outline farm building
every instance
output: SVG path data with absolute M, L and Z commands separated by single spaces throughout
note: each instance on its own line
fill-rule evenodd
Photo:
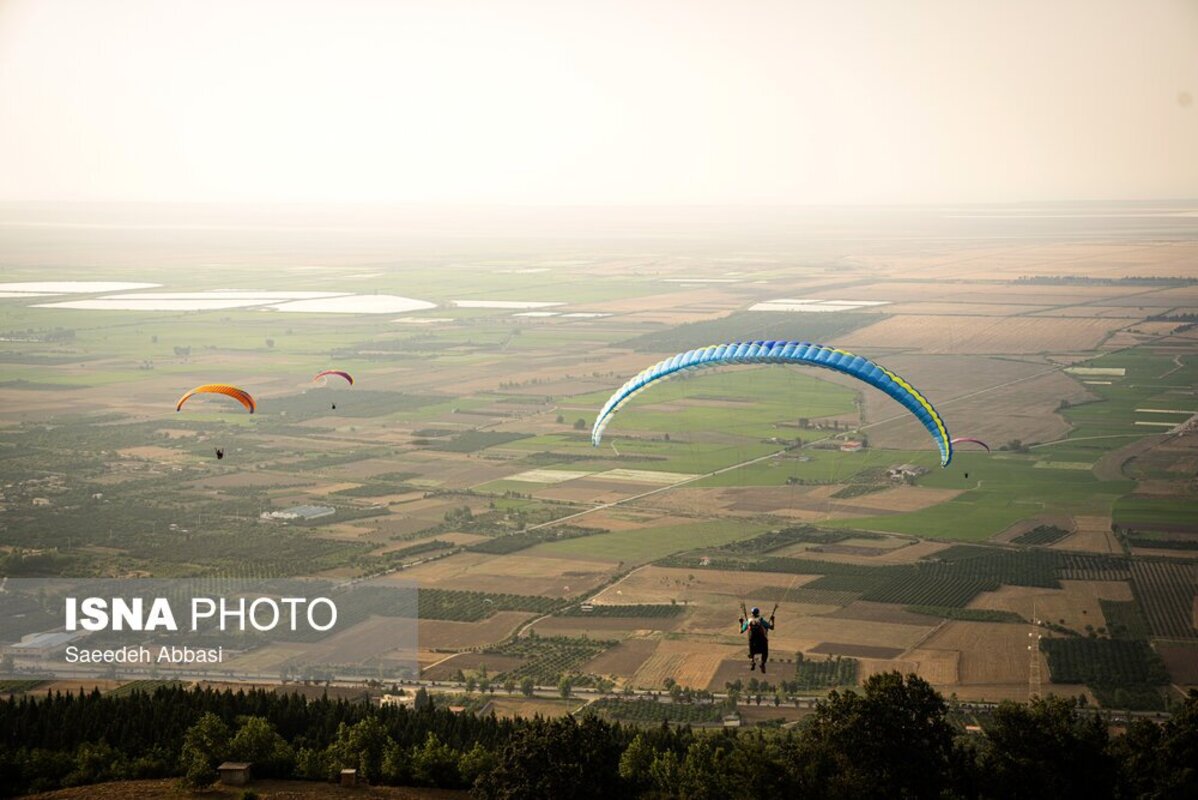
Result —
M 920 476 L 928 472 L 927 468 L 912 464 L 902 464 L 888 469 L 888 476 L 894 480 L 903 480 Z
M 7 655 L 20 656 L 35 658 L 47 658 L 61 651 L 71 642 L 90 635 L 87 631 L 70 632 L 66 631 L 48 631 L 24 635 L 19 642 L 6 646 L 0 651 Z
M 334 515 L 336 510 L 332 507 L 311 505 L 299 505 L 276 511 L 264 512 L 259 516 L 263 519 L 271 519 L 288 521 L 293 520 L 312 520 Z
M 245 762 L 224 762 L 218 766 L 217 770 L 220 776 L 220 783 L 227 785 L 239 786 L 249 783 L 252 778 L 251 771 L 251 763 Z

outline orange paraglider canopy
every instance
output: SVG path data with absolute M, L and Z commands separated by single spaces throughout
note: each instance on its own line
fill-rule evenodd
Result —
M 233 398 L 242 404 L 250 413 L 254 413 L 256 409 L 256 403 L 253 397 L 247 392 L 237 387 L 224 384 L 207 384 L 196 387 L 184 394 L 179 400 L 176 406 L 176 411 L 180 411 L 185 402 L 195 394 L 209 393 L 222 394 Z
M 315 375 L 313 381 L 333 375 L 338 376 L 346 380 L 350 385 L 354 385 L 354 379 L 347 371 L 333 369 L 335 370 L 324 370 Z

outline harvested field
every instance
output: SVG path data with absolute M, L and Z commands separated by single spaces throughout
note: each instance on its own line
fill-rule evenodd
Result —
M 733 636 L 740 636 L 737 621 L 741 614 L 739 603 L 743 600 L 748 607 L 755 605 L 761 608 L 763 613 L 769 613 L 775 602 L 779 602 L 776 613 L 778 625 L 783 634 L 793 635 L 795 620 L 821 618 L 841 608 L 838 604 L 797 602 L 793 597 L 783 598 L 784 588 L 776 593 L 748 594 L 738 598 L 719 598 L 714 602 L 692 603 L 691 609 L 679 628 L 679 632 L 702 636 L 716 631 Z M 772 642 L 782 642 L 777 631 L 770 636 Z
M 153 445 L 124 448 L 117 451 L 118 455 L 123 458 L 141 459 L 155 461 L 174 462 L 184 460 L 189 460 L 193 458 L 192 454 L 176 449 Z
M 1112 320 L 1112 324 L 1119 324 L 1119 320 L 1142 320 L 1145 313 L 1133 307 L 1123 306 L 1097 305 L 1077 305 L 1071 306 L 1059 307 L 1037 312 L 1033 312 L 1032 316 L 1065 317 L 1102 318 Z
M 455 655 L 441 661 L 435 665 L 421 670 L 421 680 L 448 680 L 460 670 L 467 674 L 480 672 L 484 667 L 491 676 L 518 667 L 524 663 L 524 659 L 513 656 L 469 652 Z
M 1106 625 L 1099 600 L 1129 601 L 1133 599 L 1130 585 L 1123 581 L 1090 581 L 1062 580 L 1061 590 L 1005 585 L 994 591 L 980 593 L 966 608 L 1012 611 L 1029 620 L 1035 616 L 1070 628 L 1084 634 L 1086 625 L 1091 625 L 1096 629 Z
M 675 516 L 665 516 L 652 512 L 643 512 L 617 508 L 598 512 L 585 516 L 585 525 L 614 532 L 640 529 L 648 527 L 657 527 L 684 524 L 691 520 L 687 517 Z
M 532 488 L 529 494 L 538 499 L 570 503 L 603 504 L 617 501 L 629 496 L 645 491 L 646 487 L 633 484 L 595 481 L 587 479 L 579 479 L 564 485 Z
M 415 648 L 417 644 L 413 635 L 416 631 L 416 626 L 411 619 L 372 616 L 350 628 L 339 632 L 317 643 L 304 646 L 305 658 L 318 663 L 361 663 L 389 652 L 409 648 Z
M 927 557 L 948 547 L 948 543 L 932 540 L 922 540 L 898 539 L 900 546 L 889 549 L 877 555 L 864 556 L 846 553 L 830 552 L 825 545 L 814 551 L 810 544 L 802 543 L 775 551 L 772 555 L 787 556 L 813 557 L 819 560 L 842 563 L 860 564 L 872 566 L 913 563 Z
M 563 717 L 576 711 L 579 707 L 579 701 L 573 700 L 559 700 L 540 698 L 521 698 L 497 696 L 491 700 L 491 706 L 497 717 L 504 718 L 522 717 L 526 720 L 538 715 L 548 718 Z M 454 794 L 454 797 L 468 797 L 468 793 Z
M 859 658 L 888 659 L 901 655 L 904 649 L 835 642 L 822 642 L 806 651 L 815 654 L 848 656 Z
M 805 616 L 796 618 L 780 618 L 778 629 L 771 636 L 771 646 L 780 653 L 785 652 L 811 651 L 821 643 L 839 643 L 884 648 L 888 654 L 896 649 L 899 654 L 918 644 L 934 627 L 935 620 L 923 626 L 909 624 L 899 625 L 867 620 L 837 618 L 829 616 Z
M 1076 404 L 1092 397 L 1086 388 L 1070 376 L 1052 370 L 1052 366 L 1034 358 L 1023 361 L 1001 358 L 936 355 L 895 354 L 886 357 L 885 364 L 942 404 L 952 398 L 951 413 L 954 431 L 969 430 L 969 435 L 993 442 L 1003 442 L 1015 437 L 1028 441 L 1049 441 L 1063 437 L 1070 428 L 1057 412 L 1062 398 Z M 907 449 L 927 438 L 926 431 L 887 396 L 879 392 L 864 392 L 865 420 L 871 425 L 883 420 L 893 420 L 869 429 L 871 444 L 875 447 Z M 984 392 L 974 397 L 954 399 L 980 390 Z
M 963 685 L 972 684 L 1021 684 L 1026 687 L 1029 675 L 1029 662 L 1027 626 L 1018 624 L 986 623 L 963 621 L 948 621 L 920 645 L 923 649 L 960 652 L 959 683 Z M 1042 675 L 1048 676 L 1047 664 L 1042 653 L 1038 655 L 1042 662 Z
M 684 617 L 641 617 L 637 618 L 572 616 L 573 617 L 549 617 L 537 623 L 535 630 L 538 635 L 547 636 L 553 635 L 582 636 L 603 639 L 620 638 L 621 633 L 628 636 L 655 631 L 673 631 L 679 628 Z
M 585 477 L 594 473 L 589 471 L 548 469 L 534 469 L 508 476 L 505 480 L 544 484 L 556 484 Z
M 910 348 L 931 354 L 1031 354 L 1046 351 L 1056 352 L 1094 349 L 1111 330 L 1112 324 L 1106 320 L 1083 318 L 944 316 L 901 315 L 892 317 L 845 335 L 841 344 L 849 348 Z
M 1005 317 L 1026 314 L 1040 314 L 1050 311 L 1050 306 L 1042 304 L 995 303 L 960 303 L 951 302 L 907 302 L 890 305 L 885 308 L 885 313 L 889 315 L 944 316 L 970 316 Z
M 643 687 L 661 687 L 666 678 L 672 678 L 681 686 L 699 689 L 707 687 L 725 659 L 730 658 L 742 648 L 729 645 L 668 640 L 659 642 L 653 653 L 637 670 L 632 679 L 633 685 Z
M 788 614 L 821 615 L 830 615 L 839 608 L 853 602 L 860 596 L 860 592 L 788 587 L 775 584 L 766 586 L 756 586 L 744 592 L 743 597 L 750 599 L 745 602 L 766 602 L 760 598 L 779 598 L 784 602 L 778 608 L 786 610 Z
M 953 650 L 942 650 L 927 648 L 918 648 L 907 651 L 899 657 L 887 659 L 871 658 L 861 659 L 859 663 L 859 679 L 863 680 L 871 674 L 893 671 L 898 671 L 904 674 L 914 673 L 940 688 L 959 683 L 959 672 L 960 652 Z
M 473 591 L 547 596 L 558 598 L 575 596 L 590 590 L 603 583 L 615 568 L 597 561 L 518 555 L 495 556 L 481 553 L 460 553 L 447 558 L 423 564 L 396 574 L 398 579 L 417 581 L 422 588 L 460 589 L 466 587 Z
M 705 688 L 710 691 L 725 691 L 727 683 L 732 683 L 738 680 L 745 682 L 752 677 L 760 677 L 758 673 L 750 671 L 748 662 L 747 647 L 739 655 L 724 660 L 713 674 L 709 683 Z M 785 667 L 779 662 L 775 661 L 772 651 L 770 665 L 773 669 L 770 674 L 776 675 L 778 680 L 793 678 L 794 673 L 794 666 Z
M 882 491 L 852 498 L 851 502 L 845 503 L 832 499 L 831 507 L 835 513 L 842 509 L 847 513 L 860 514 L 862 510 L 869 514 L 899 513 L 915 511 L 948 501 L 960 494 L 960 490 L 934 488 L 919 486 L 898 486 Z
M 591 480 L 640 483 L 656 486 L 670 485 L 688 479 L 698 477 L 694 474 L 622 468 L 616 468 L 592 475 Z
M 280 472 L 270 472 L 264 471 L 254 472 L 238 471 L 233 473 L 204 477 L 189 484 L 197 488 L 216 489 L 251 487 L 278 488 L 289 488 L 300 486 L 311 485 L 313 481 Z
M 812 522 L 919 510 L 947 501 L 960 494 L 960 490 L 914 486 L 902 486 L 844 500 L 832 498 L 832 494 L 842 488 L 838 485 L 815 486 L 755 486 L 712 488 L 683 487 L 651 498 L 653 507 L 669 511 L 711 514 L 731 514 L 747 517 L 770 514 L 804 522 Z
M 1184 687 L 1198 686 L 1198 644 L 1162 643 L 1156 643 L 1155 648 L 1162 659 L 1174 683 Z
M 630 638 L 607 650 L 583 666 L 582 672 L 630 679 L 653 654 L 659 643 L 657 639 L 641 638 Z
M 1076 530 L 1072 535 L 1052 545 L 1052 549 L 1075 552 L 1094 552 L 1114 554 L 1120 553 L 1122 549 L 1111 531 L 1111 518 L 1107 516 L 1075 516 L 1073 520 Z
M 880 603 L 858 600 L 826 616 L 837 618 L 873 621 L 899 625 L 917 625 L 925 628 L 936 624 L 937 620 L 921 614 L 912 613 L 899 606 L 888 603 Z
M 310 645 L 294 643 L 276 643 L 225 659 L 224 664 L 232 673 L 255 674 L 277 672 L 294 659 L 307 660 L 312 651 Z
M 795 722 L 813 713 L 811 709 L 788 707 L 789 706 L 774 707 L 770 698 L 763 697 L 762 703 L 758 705 L 750 705 L 743 701 L 737 709 L 742 721 L 742 725 L 750 726 L 784 719 L 787 723 Z
M 863 546 L 856 546 L 841 544 L 832 544 L 830 545 L 818 545 L 810 549 L 810 552 L 857 556 L 868 559 L 888 553 L 889 549 Z
M 727 597 L 739 597 L 748 585 L 775 585 L 779 579 L 776 574 L 756 572 L 701 569 L 667 568 L 650 565 L 636 570 L 595 597 L 593 602 L 617 604 L 650 604 L 669 603 L 673 600 L 689 600 L 693 603 L 706 596 Z M 797 587 L 816 579 L 816 575 L 798 577 L 793 585 Z
M 509 637 L 522 624 L 536 615 L 528 612 L 506 611 L 498 612 L 489 618 L 475 622 L 463 622 L 436 620 L 419 620 L 419 644 L 422 649 L 442 649 L 449 650 L 474 648 L 496 643 Z
M 964 656 L 960 651 L 939 649 L 932 647 L 920 647 L 908 651 L 901 658 L 912 660 L 916 665 L 916 673 L 934 685 L 953 685 L 961 682 L 961 663 Z

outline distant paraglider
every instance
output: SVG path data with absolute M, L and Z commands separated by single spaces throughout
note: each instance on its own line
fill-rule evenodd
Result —
M 971 443 L 976 444 L 984 448 L 987 452 L 991 452 L 991 448 L 983 441 L 979 439 L 967 437 L 959 437 L 951 439 L 951 444 L 955 446 L 959 443 Z
M 598 415 L 592 431 L 592 444 L 598 447 L 605 429 L 619 410 L 637 394 L 652 385 L 682 372 L 710 367 L 744 364 L 796 364 L 825 368 L 851 376 L 881 390 L 909 410 L 930 433 L 940 452 L 942 468 L 948 466 L 952 458 L 952 440 L 942 419 L 930 402 L 916 389 L 901 377 L 868 359 L 828 346 L 800 341 L 751 341 L 714 345 L 681 353 L 651 366 L 627 382 L 611 396 Z
M 323 380 L 327 381 L 327 376 L 337 376 L 342 378 L 352 386 L 355 382 L 353 377 L 348 372 L 340 370 L 325 370 L 316 374 L 313 379 L 314 381 Z
M 184 404 L 192 397 L 198 394 L 213 393 L 227 396 L 236 400 L 252 414 L 256 409 L 256 401 L 249 393 L 237 387 L 225 384 L 206 384 L 197 387 L 184 394 L 177 403 L 175 411 L 181 411 Z

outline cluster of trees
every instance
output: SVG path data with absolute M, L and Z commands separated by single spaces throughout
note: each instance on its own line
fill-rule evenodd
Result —
M 520 595 L 504 593 L 487 593 L 462 590 L 423 589 L 419 593 L 419 618 L 459 621 L 476 621 L 487 618 L 496 612 L 511 610 L 548 613 L 560 607 L 566 601 L 539 595 Z
M 534 531 L 518 530 L 514 533 L 504 533 L 468 546 L 467 551 L 493 554 L 509 554 L 546 542 L 570 539 L 606 533 L 605 529 L 576 526 L 564 524 Z M 534 509 L 532 514 L 519 509 L 515 509 L 504 514 L 504 520 L 519 529 L 528 525 L 551 520 L 561 513 L 553 509 Z
M 1119 688 L 1127 689 L 1144 686 L 1165 686 L 1171 682 L 1166 666 L 1146 640 L 1136 640 L 1073 637 L 1069 638 L 1041 640 L 1041 649 L 1046 653 L 1053 681 L 1060 683 L 1083 683 L 1112 690 Z
M 85 694 L 0 701 L 0 786 L 12 793 L 128 777 L 177 776 L 196 786 L 213 781 L 215 765 L 225 758 L 253 761 L 257 775 L 327 780 L 342 768 L 356 768 L 369 782 L 471 789 L 478 800 L 541 798 L 671 797 L 688 799 L 786 797 L 857 798 L 1198 797 L 1198 692 L 1166 723 L 1137 719 L 1122 736 L 1113 736 L 1101 716 L 1077 713 L 1076 701 L 1052 698 L 1028 705 L 1003 704 L 986 720 L 984 736 L 961 735 L 950 723 L 946 701 L 917 676 L 871 675 L 860 692 L 832 693 L 797 730 L 693 730 L 687 727 L 630 727 L 589 716 L 548 720 L 501 720 L 439 710 L 420 693 L 415 710 L 260 692 L 239 693 L 167 688 L 120 697 Z
M 525 659 L 524 663 L 504 674 L 518 681 L 530 676 L 538 685 L 562 684 L 562 679 L 567 678 L 571 685 L 584 685 L 593 682 L 594 678 L 575 674 L 583 665 L 604 651 L 619 643 L 614 640 L 595 640 L 585 637 L 552 636 L 546 637 L 536 635 L 534 630 L 528 637 L 515 638 L 482 650 L 484 654 L 515 656 Z M 568 696 L 568 692 L 563 691 L 563 696 Z

